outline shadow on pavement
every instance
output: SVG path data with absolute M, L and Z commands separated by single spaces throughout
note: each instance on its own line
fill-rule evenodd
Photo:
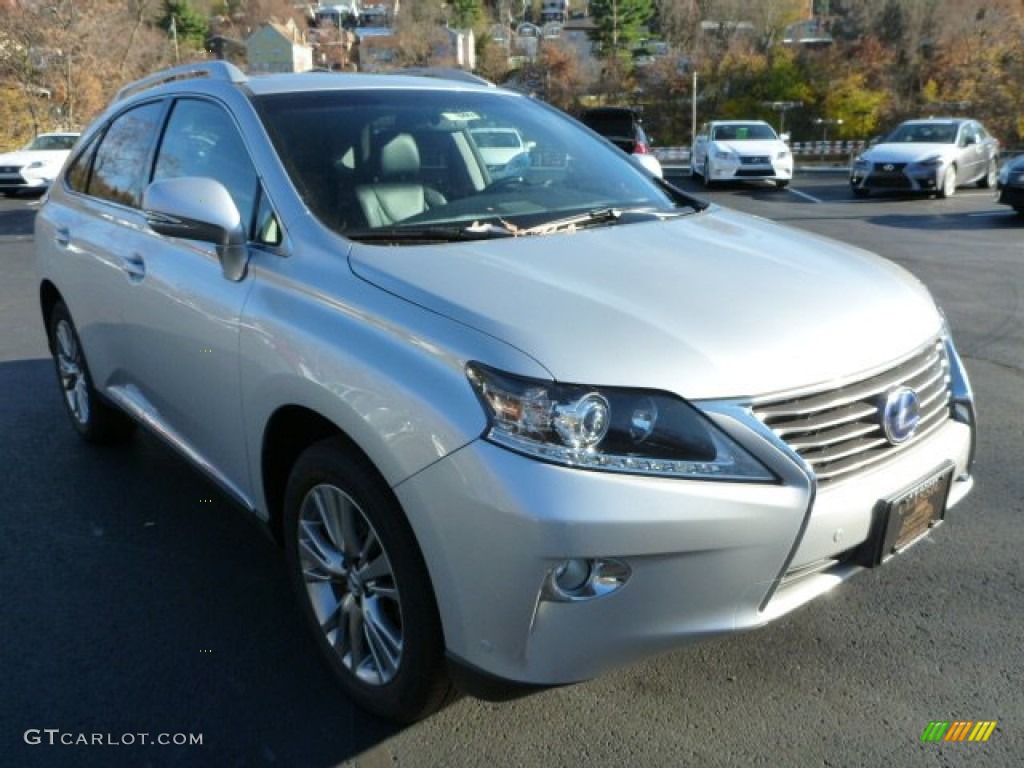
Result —
M 33 233 L 35 215 L 38 209 L 37 204 L 32 206 L 10 210 L 0 210 L 0 236 L 11 236 L 32 235 Z
M 34 359 L 0 363 L 0 457 L 7 480 L 0 485 L 0 610 L 3 614 L 0 719 L 8 726 L 0 747 L 0 766 L 335 766 L 399 732 L 397 727 L 358 711 L 330 680 L 288 588 L 282 554 L 257 520 L 238 508 L 154 438 L 140 431 L 124 445 L 97 448 L 81 441 L 66 421 L 50 359 Z M 140 746 L 140 734 L 201 734 L 202 746 Z M 60 745 L 60 738 L 80 739 L 79 734 L 134 745 Z M 52 747 L 45 732 L 39 745 L 25 743 L 29 729 L 60 729 Z

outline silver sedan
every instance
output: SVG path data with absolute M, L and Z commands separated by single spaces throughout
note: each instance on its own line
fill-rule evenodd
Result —
M 973 183 L 984 188 L 994 187 L 998 166 L 998 141 L 976 120 L 956 118 L 930 118 L 904 122 L 878 144 L 856 157 L 851 167 L 850 183 L 853 195 L 864 198 L 873 191 L 895 191 L 933 194 L 943 199 L 954 195 L 957 187 Z

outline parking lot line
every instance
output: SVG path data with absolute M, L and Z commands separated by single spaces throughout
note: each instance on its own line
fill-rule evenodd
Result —
M 824 201 L 815 197 L 811 195 L 789 187 L 788 191 L 793 194 L 797 195 L 814 203 L 819 204 L 825 203 Z

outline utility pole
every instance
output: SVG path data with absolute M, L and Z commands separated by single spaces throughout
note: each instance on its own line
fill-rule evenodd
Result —
M 177 31 L 176 26 L 176 17 L 172 13 L 171 18 L 170 31 L 172 36 L 175 54 L 175 63 L 180 65 L 180 55 Z
M 695 67 L 692 74 L 691 112 L 691 143 L 695 140 L 697 132 L 697 103 L 698 73 Z

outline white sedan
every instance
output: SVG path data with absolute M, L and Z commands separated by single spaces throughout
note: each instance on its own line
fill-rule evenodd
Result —
M 517 129 L 506 127 L 481 127 L 471 129 L 470 132 L 478 148 L 492 180 L 521 175 L 531 166 L 529 152 L 531 145 L 525 142 Z
M 791 181 L 793 173 L 793 156 L 788 146 L 767 122 L 753 120 L 723 120 L 706 123 L 695 138 L 691 151 L 691 175 L 702 177 L 706 186 L 721 181 L 771 180 L 780 188 L 784 188 Z
M 45 192 L 62 167 L 73 146 L 79 137 L 79 133 L 45 133 L 39 135 L 22 149 L 0 155 L 0 192 L 8 196 L 24 191 Z

